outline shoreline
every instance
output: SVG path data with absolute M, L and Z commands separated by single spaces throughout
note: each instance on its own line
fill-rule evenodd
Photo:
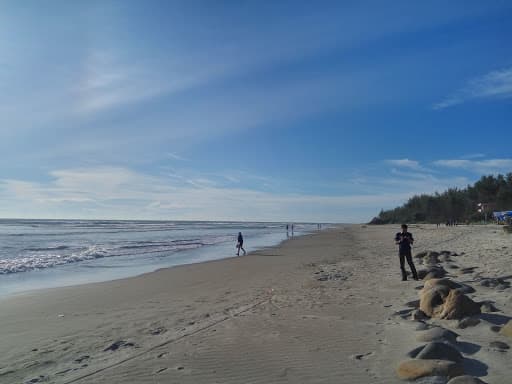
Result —
M 344 376 L 354 383 L 399 382 L 394 369 L 418 343 L 415 339 L 417 322 L 402 317 L 407 302 L 418 298 L 418 281 L 401 282 L 393 236 L 396 226 L 341 225 L 337 228 L 294 238 L 279 245 L 259 250 L 249 255 L 161 269 L 144 275 L 106 282 L 58 288 L 3 299 L 0 326 L 5 333 L 0 356 L 0 382 L 25 382 L 39 377 L 53 383 L 90 382 L 107 383 L 151 383 L 160 382 L 199 383 L 338 382 Z M 512 252 L 512 237 L 506 237 L 490 228 L 485 231 L 468 227 L 446 230 L 415 224 L 412 228 L 417 244 L 415 251 L 441 248 L 465 254 L 456 258 L 459 267 L 472 266 L 483 276 L 492 275 L 512 276 L 508 260 Z M 491 384 L 512 373 L 512 367 L 506 364 L 509 355 L 488 350 L 488 342 L 498 337 L 489 330 L 489 317 L 483 317 L 479 326 L 458 330 L 460 341 L 481 346 L 465 356 L 469 370 Z M 512 315 L 512 302 L 506 294 L 473 284 L 475 300 L 492 299 L 504 320 Z M 497 253 L 496 240 L 502 243 L 501 253 Z M 479 274 L 459 276 L 477 279 Z M 482 255 L 492 253 L 494 257 L 481 259 Z M 454 325 L 440 321 L 447 328 Z
M 172 264 L 172 261 L 165 261 L 147 266 L 138 266 L 118 267 L 115 271 L 101 270 L 103 277 L 99 277 L 94 278 L 91 271 L 77 271 L 76 268 L 84 268 L 86 261 L 64 267 L 75 268 L 75 270 L 67 271 L 62 271 L 62 267 L 43 269 L 4 275 L 0 275 L 0 286 L 7 291 L 0 290 L 0 300 L 12 296 L 41 290 L 107 282 L 139 276 L 154 272 L 161 269 L 172 268 L 184 265 L 198 264 L 210 261 L 227 259 L 238 256 L 221 256 L 227 253 L 228 243 L 221 243 L 204 248 L 178 251 L 176 254 L 189 254 L 191 261 L 183 263 Z M 252 252 L 256 252 L 262 249 L 279 246 L 283 243 L 291 239 L 315 233 L 318 231 L 297 231 L 298 235 L 282 239 L 270 239 L 278 233 L 271 233 L 256 239 L 256 245 L 246 254 L 248 255 Z M 211 254 L 210 259 L 202 260 L 202 256 Z M 14 280 L 1 282 L 3 276 L 7 280 Z M 28 285 L 28 288 L 19 287 L 23 285 Z M 72 282 L 73 278 L 78 280 L 78 282 Z M 60 283 L 55 283 L 56 279 Z M 56 278 L 51 279 L 52 275 Z

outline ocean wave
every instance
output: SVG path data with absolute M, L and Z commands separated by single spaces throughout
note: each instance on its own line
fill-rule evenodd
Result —
M 46 251 L 52 251 L 69 249 L 70 247 L 71 246 L 61 245 L 59 246 L 41 247 L 42 248 L 35 247 L 31 247 L 23 249 L 26 251 L 33 251 L 37 252 Z
M 105 257 L 109 252 L 101 247 L 93 246 L 81 252 L 76 253 L 72 253 L 68 255 L 52 254 L 41 254 L 15 258 L 11 259 L 0 259 L 0 274 L 7 274 L 48 268 L 88 260 Z
M 181 239 L 166 241 L 135 241 L 127 244 L 126 242 L 121 244 L 104 246 L 98 245 L 91 246 L 68 254 L 58 253 L 55 251 L 64 251 L 71 248 L 70 246 L 40 247 L 25 248 L 32 253 L 28 255 L 21 255 L 13 258 L 5 259 L 0 259 L 0 274 L 8 274 L 49 268 L 96 259 L 109 257 L 132 256 L 151 254 L 173 253 L 221 243 L 227 241 L 231 241 L 234 236 L 212 236 L 199 239 Z

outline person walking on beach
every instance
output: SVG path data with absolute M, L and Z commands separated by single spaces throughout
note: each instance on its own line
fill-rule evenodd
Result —
M 417 272 L 412 259 L 411 250 L 411 246 L 414 241 L 413 237 L 411 233 L 407 231 L 408 228 L 406 224 L 402 224 L 401 227 L 402 231 L 397 233 L 395 237 L 395 241 L 398 246 L 399 244 L 399 253 L 400 267 L 402 274 L 402 281 L 407 281 L 407 276 L 405 268 L 405 258 L 408 263 L 412 273 L 414 280 L 418 280 Z
M 237 251 L 237 256 L 239 256 L 240 250 L 242 250 L 245 256 L 246 252 L 245 249 L 243 247 L 243 237 L 241 232 L 239 232 L 237 242 L 237 247 L 236 245 Z

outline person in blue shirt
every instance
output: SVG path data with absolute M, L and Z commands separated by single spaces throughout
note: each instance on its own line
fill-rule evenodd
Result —
M 402 274 L 402 281 L 407 281 L 407 276 L 405 268 L 405 258 L 408 263 L 412 273 L 414 280 L 418 280 L 417 272 L 412 259 L 411 250 L 411 246 L 414 241 L 414 239 L 411 233 L 407 231 L 408 228 L 406 224 L 402 224 L 401 227 L 402 231 L 397 233 L 395 237 L 395 242 L 399 247 L 399 253 L 400 267 Z

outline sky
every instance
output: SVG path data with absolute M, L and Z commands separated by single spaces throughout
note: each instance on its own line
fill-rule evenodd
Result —
M 0 218 L 45 218 L 366 222 L 382 210 L 396 207 L 415 194 L 441 192 L 450 187 L 465 187 L 484 175 L 512 172 L 512 44 L 512 1 L 271 1 L 6 1 L 0 4 Z

